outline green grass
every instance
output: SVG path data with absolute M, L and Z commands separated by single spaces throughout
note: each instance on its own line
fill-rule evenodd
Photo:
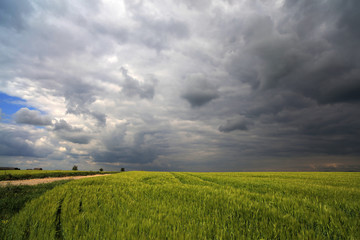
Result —
M 39 197 L 47 191 L 52 189 L 57 186 L 63 185 L 65 183 L 70 181 L 68 180 L 61 180 L 63 181 L 52 182 L 54 183 L 41 184 L 33 186 L 24 186 L 26 185 L 14 186 L 8 185 L 4 187 L 0 187 L 0 234 L 6 228 L 10 218 L 20 211 L 24 207 L 26 203 L 34 199 Z
M 58 170 L 0 170 L 0 181 L 7 180 L 15 180 L 28 179 L 39 178 L 54 177 L 75 176 L 91 175 L 100 174 L 116 173 L 118 172 L 114 172 L 104 171 L 103 172 L 97 171 L 74 171 L 68 170 L 70 171 Z
M 360 173 L 179 173 L 157 172 L 128 172 L 103 177 L 73 181 L 49 191 L 31 202 L 9 221 L 2 239 L 360 239 Z

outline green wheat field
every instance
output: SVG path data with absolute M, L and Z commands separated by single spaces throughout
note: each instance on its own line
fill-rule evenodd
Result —
M 169 172 L 128 172 L 72 181 L 55 187 L 29 202 L 7 222 L 3 239 L 180 239 L 360 239 L 360 173 L 191 173 Z

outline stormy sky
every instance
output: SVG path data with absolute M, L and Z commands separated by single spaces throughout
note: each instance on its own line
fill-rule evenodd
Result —
M 41 167 L 45 169 L 71 169 L 74 164 L 79 166 L 79 170 L 119 170 L 122 166 L 129 170 L 188 171 L 360 171 L 360 1 L 356 0 L 222 0 L 200 0 L 144 1 L 138 0 L 26 1 L 0 0 L 0 165 L 24 168 Z

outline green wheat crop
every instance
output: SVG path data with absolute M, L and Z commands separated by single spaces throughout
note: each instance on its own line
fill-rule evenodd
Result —
M 31 202 L 21 211 L 10 220 L 3 239 L 360 239 L 360 173 L 184 173 L 152 172 L 128 172 L 107 176 L 73 181 L 53 189 Z

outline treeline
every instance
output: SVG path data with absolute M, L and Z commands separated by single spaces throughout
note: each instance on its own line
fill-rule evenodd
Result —
M 50 171 L 46 170 L 39 171 L 33 170 L 29 171 L 25 170 L 14 170 L 10 171 L 0 171 L 0 181 L 11 180 L 19 180 L 30 179 L 39 178 L 56 177 L 77 176 L 93 175 L 98 174 L 112 174 L 117 173 L 119 172 L 107 171 L 67 171 L 53 170 L 55 171 L 49 170 Z

